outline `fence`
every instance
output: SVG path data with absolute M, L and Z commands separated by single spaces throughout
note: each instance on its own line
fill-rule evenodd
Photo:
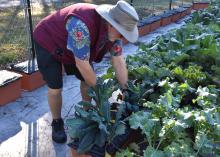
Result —
M 28 14 L 29 9 L 31 9 L 31 14 L 33 26 L 34 27 L 38 21 L 53 11 L 75 3 L 84 2 L 99 4 L 107 3 L 111 4 L 115 4 L 118 0 L 30 0 L 30 8 L 27 4 L 28 0 L 0 0 L 0 70 L 4 69 L 7 66 L 11 64 L 20 62 L 31 58 L 32 47 L 30 37 L 30 22 L 29 24 L 30 17 Z M 180 6 L 186 4 L 192 4 L 193 0 L 127 0 L 127 2 L 131 3 L 136 9 L 141 19 L 149 16 L 153 14 L 158 14 L 166 10 Z

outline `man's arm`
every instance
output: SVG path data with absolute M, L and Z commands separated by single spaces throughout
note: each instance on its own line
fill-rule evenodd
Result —
M 114 70 L 116 74 L 116 77 L 120 84 L 123 89 L 126 89 L 127 88 L 128 74 L 128 73 L 125 61 L 122 55 L 118 56 L 112 56 L 112 63 Z
M 69 17 L 69 18 L 66 25 L 66 29 L 68 33 L 67 45 L 67 49 L 68 49 L 74 54 L 76 66 L 81 74 L 85 81 L 88 86 L 95 86 L 96 82 L 96 76 L 89 62 L 90 52 L 90 36 L 89 31 L 87 27 L 84 22 L 77 18 L 72 16 L 73 17 Z
M 95 86 L 96 84 L 96 75 L 94 71 L 89 62 L 89 61 L 82 60 L 77 58 L 76 56 L 75 59 L 76 65 L 83 77 L 87 85 L 91 86 Z
M 121 88 L 125 89 L 127 88 L 128 74 L 127 68 L 126 65 L 124 58 L 122 54 L 122 40 L 115 40 L 113 47 L 110 50 L 110 52 L 112 61 L 112 65 L 116 74 L 116 78 L 117 78 L 121 86 Z

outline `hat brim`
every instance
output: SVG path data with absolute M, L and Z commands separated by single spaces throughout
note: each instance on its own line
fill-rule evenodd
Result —
M 103 5 L 99 5 L 97 8 L 96 6 L 96 10 L 98 13 L 100 15 L 108 22 L 119 32 L 120 32 L 122 36 L 130 42 L 133 43 L 137 41 L 139 36 L 139 34 L 137 26 L 136 25 L 133 31 L 128 31 L 125 29 L 113 19 L 111 18 L 109 14 L 109 10 L 114 6 L 112 5 L 104 4 Z

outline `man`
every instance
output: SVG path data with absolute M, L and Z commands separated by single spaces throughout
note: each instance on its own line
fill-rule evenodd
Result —
M 66 135 L 63 126 L 63 121 L 61 117 L 62 99 L 61 93 L 62 91 L 62 63 L 64 66 L 67 74 L 74 74 L 77 78 L 81 80 L 80 89 L 83 101 L 90 101 L 90 97 L 87 95 L 87 91 L 90 86 L 95 86 L 96 82 L 96 75 L 92 67 L 92 62 L 100 62 L 106 53 L 110 51 L 113 66 L 118 80 L 122 88 L 126 88 L 127 78 L 127 70 L 125 62 L 122 55 L 122 39 L 124 38 L 130 42 L 135 42 L 138 38 L 138 34 L 137 23 L 139 19 L 135 9 L 125 1 L 119 0 L 116 5 L 99 5 L 101 6 L 85 3 L 80 3 L 69 6 L 58 11 L 44 18 L 36 27 L 33 34 L 35 42 L 38 66 L 41 73 L 48 86 L 48 101 L 52 115 L 53 120 L 52 125 L 52 138 L 55 142 L 62 143 L 66 142 Z

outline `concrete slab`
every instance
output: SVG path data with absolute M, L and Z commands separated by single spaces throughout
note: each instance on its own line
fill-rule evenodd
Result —
M 22 97 L 18 99 L 14 102 L 7 104 L 6 106 L 0 107 L 0 157 L 70 157 L 69 149 L 66 144 L 58 144 L 54 143 L 51 139 L 51 116 L 48 105 L 47 100 L 47 88 L 48 87 L 44 86 L 40 88 L 31 92 L 22 91 Z M 66 119 L 74 116 L 74 105 L 81 100 L 79 89 L 79 81 L 73 76 L 67 76 L 65 75 L 63 79 L 64 84 L 63 93 L 63 102 L 62 115 L 64 119 Z M 178 28 L 184 24 L 184 20 L 182 22 L 163 27 L 143 37 L 139 38 L 139 42 L 148 43 L 152 40 L 159 35 L 166 33 L 166 32 L 175 28 Z M 109 56 L 105 57 L 103 62 L 99 64 L 95 64 L 95 70 L 98 76 L 104 74 L 109 65 Z M 134 54 L 138 51 L 138 46 L 133 44 L 128 44 L 123 47 L 123 51 L 125 56 Z

